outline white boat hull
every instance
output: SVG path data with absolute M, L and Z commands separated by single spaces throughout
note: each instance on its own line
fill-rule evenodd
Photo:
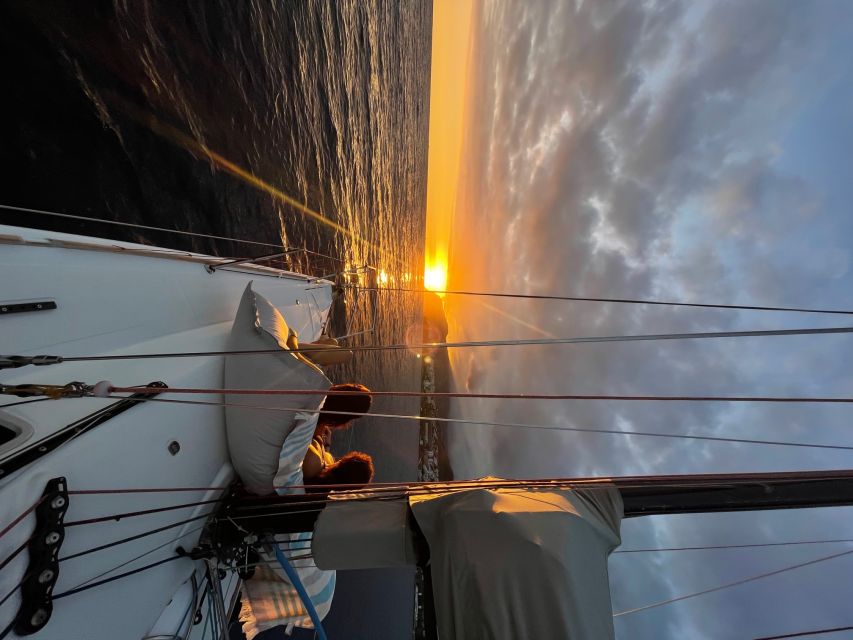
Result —
M 192 254 L 163 253 L 149 247 L 56 233 L 0 226 L 0 303 L 53 300 L 57 309 L 0 316 L 0 354 L 77 356 L 222 351 L 243 290 L 249 281 L 281 311 L 303 339 L 317 339 L 331 303 L 330 283 L 251 265 L 206 272 L 204 264 L 218 259 Z M 213 490 L 149 493 L 77 494 L 73 491 L 225 486 L 234 478 L 227 452 L 221 395 L 178 396 L 165 393 L 159 397 L 212 402 L 212 406 L 149 402 L 130 409 L 15 472 L 0 477 L 0 528 L 4 527 L 39 499 L 49 478 L 65 477 L 71 494 L 66 523 L 108 515 L 211 500 L 220 494 Z M 50 622 L 33 637 L 89 640 L 146 637 L 153 634 L 178 633 L 180 629 L 165 630 L 178 610 L 185 612 L 191 599 L 188 581 L 193 573 L 202 575 L 204 562 L 182 559 L 55 601 Z M 92 384 L 104 379 L 119 387 L 162 381 L 171 387 L 222 388 L 223 358 L 218 356 L 75 362 L 0 370 L 0 384 L 64 384 L 76 380 Z M 169 557 L 179 545 L 189 550 L 196 544 L 203 519 L 61 563 L 54 594 L 60 594 L 103 574 L 102 579 Z M 40 402 L 6 409 L 0 406 L 0 423 L 32 434 L 0 447 L 0 464 L 35 440 L 50 434 L 116 400 L 84 398 Z M 68 527 L 59 558 L 210 512 L 211 504 L 98 523 Z M 0 561 L 28 539 L 36 522 L 32 514 L 0 539 Z M 28 552 L 23 552 L 0 573 L 0 598 L 18 584 L 27 568 Z M 17 592 L 0 609 L 0 631 L 15 617 L 21 600 Z M 226 602 L 233 598 L 240 581 L 231 573 L 224 582 Z M 204 622 L 192 627 L 191 637 L 200 637 Z M 19 399 L 2 395 L 0 405 Z

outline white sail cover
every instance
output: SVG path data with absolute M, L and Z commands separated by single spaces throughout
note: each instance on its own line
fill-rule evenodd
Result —
M 526 638 L 559 638 L 569 640 L 604 640 L 614 637 L 607 565 L 608 554 L 620 543 L 619 532 L 623 506 L 618 490 L 609 485 L 573 490 L 524 488 L 520 483 L 518 487 L 448 491 L 409 497 L 410 509 L 429 546 L 437 624 L 440 640 L 516 640 Z M 378 546 L 364 543 L 369 522 L 375 515 L 367 502 L 365 519 L 357 521 L 357 511 L 345 499 L 327 506 L 317 523 L 312 547 L 317 566 L 331 568 L 342 562 L 349 566 L 393 566 L 407 556 L 405 538 L 400 531 L 401 517 L 390 518 L 393 531 L 385 531 L 377 524 L 376 536 L 386 541 L 397 540 L 397 544 L 387 544 L 385 555 Z M 352 545 L 347 542 L 345 530 L 353 531 Z M 334 536 L 333 544 L 327 544 L 326 536 Z
M 332 492 L 329 497 L 334 501 L 320 513 L 316 523 L 311 548 L 315 561 L 320 568 L 349 569 L 387 568 L 406 566 L 413 566 L 417 563 L 411 511 L 405 498 L 394 500 L 360 500 L 352 498 L 374 498 L 378 495 L 374 492 L 338 494 Z
M 547 490 L 481 489 L 437 497 L 421 496 L 411 498 L 413 514 L 429 544 L 437 623 L 440 638 L 492 639 L 557 638 L 568 640 L 602 640 L 614 637 L 606 557 L 620 543 L 619 530 L 622 513 L 621 495 L 615 488 L 551 491 Z
M 279 350 L 279 352 L 251 355 L 230 355 L 225 358 L 224 385 L 230 389 L 290 389 L 309 390 L 328 389 L 331 384 L 319 369 L 313 368 L 296 358 L 287 347 L 288 327 L 283 315 L 264 297 L 253 290 L 251 281 L 246 287 L 238 309 L 227 345 L 228 351 Z M 247 490 L 260 495 L 274 493 L 273 481 L 279 469 L 279 457 L 285 439 L 295 426 L 295 413 L 287 410 L 317 410 L 324 397 L 316 395 L 250 395 L 226 394 L 226 430 L 232 463 Z

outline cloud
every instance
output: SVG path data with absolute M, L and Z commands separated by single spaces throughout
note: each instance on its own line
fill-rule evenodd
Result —
M 804 112 L 838 77 L 840 63 L 830 55 L 846 37 L 838 12 L 852 13 L 838 3 L 747 2 L 611 2 L 498 3 L 486 5 L 477 33 L 470 109 L 450 268 L 451 288 L 513 292 L 775 304 L 828 304 L 821 296 L 853 286 L 849 265 L 853 240 L 819 185 L 797 171 L 796 150 L 787 147 L 788 135 Z M 454 373 L 473 390 L 498 392 L 658 394 L 826 393 L 851 379 L 839 354 L 851 348 L 851 338 L 838 336 L 825 339 L 695 341 L 491 349 L 453 354 Z M 707 472 L 847 467 L 850 458 L 845 452 L 709 443 L 695 441 L 472 426 L 453 429 L 451 456 L 459 475 L 551 476 Z M 845 438 L 843 411 L 810 407 L 786 408 L 667 403 L 505 402 L 466 400 L 455 405 L 455 415 L 504 422 L 839 443 Z M 511 316 L 557 336 L 681 332 L 840 323 L 835 319 L 585 303 L 502 300 L 499 314 L 471 299 L 447 298 L 458 339 L 528 338 L 533 332 Z M 647 592 L 665 597 L 691 581 L 661 580 L 657 561 L 614 585 L 616 599 L 627 602 Z M 633 637 L 703 637 L 682 632 L 686 621 L 661 609 Z M 648 524 L 655 536 L 702 534 L 702 530 Z M 725 583 L 736 567 L 725 562 L 702 575 Z

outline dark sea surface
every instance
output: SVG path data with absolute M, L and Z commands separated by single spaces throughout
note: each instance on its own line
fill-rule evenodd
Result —
M 426 176 L 432 5 L 430 1 L 341 2 L 310 0 L 299 2 L 200 0 L 189 2 L 118 0 L 75 2 L 1 0 L 0 5 L 0 62 L 5 90 L 0 123 L 0 203 L 304 248 L 335 259 L 300 253 L 289 257 L 286 265 L 296 270 L 329 273 L 370 265 L 376 269 L 348 277 L 353 284 L 416 284 L 422 265 Z M 330 638 L 410 638 L 414 579 L 406 572 L 340 572 L 335 603 L 327 621 Z M 346 301 L 346 327 L 337 326 L 338 334 L 374 329 L 350 339 L 349 344 L 401 343 L 420 319 L 422 301 L 413 295 L 385 292 L 375 295 L 350 291 Z M 335 442 L 336 452 L 358 448 L 374 455 L 379 482 L 417 479 L 418 427 L 404 422 L 367 419 Z M 240 257 L 272 253 L 270 248 L 0 210 L 0 222 Z M 420 389 L 420 363 L 413 354 L 372 352 L 330 374 L 335 381 L 358 380 L 378 389 Z M 376 411 L 418 413 L 418 402 L 382 400 Z

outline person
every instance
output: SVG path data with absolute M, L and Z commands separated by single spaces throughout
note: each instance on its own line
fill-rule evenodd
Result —
M 327 396 L 320 412 L 312 441 L 307 451 L 302 464 L 303 480 L 306 484 L 317 484 L 328 485 L 341 484 L 366 485 L 373 479 L 374 471 L 371 456 L 361 452 L 350 452 L 336 461 L 333 455 L 328 451 L 332 431 L 347 428 L 353 421 L 369 411 L 372 399 L 368 388 L 358 383 L 333 384 L 329 391 L 348 392 L 344 394 L 331 394 Z
M 369 455 L 353 451 L 336 461 L 327 449 L 332 430 L 347 428 L 352 421 L 369 411 L 371 404 L 371 392 L 365 385 L 350 383 L 330 386 L 329 391 L 347 392 L 340 395 L 332 393 L 325 397 L 320 411 L 316 415 L 313 411 L 300 414 L 293 429 L 284 440 L 275 483 L 278 494 L 328 493 L 336 484 L 365 485 L 373 479 L 373 464 Z M 248 638 L 279 625 L 306 624 L 308 615 L 301 598 L 283 570 L 279 565 L 270 541 L 258 550 L 261 562 L 252 578 L 244 582 L 242 606 L 239 619 Z M 290 558 L 321 618 L 328 613 L 334 592 L 335 572 L 320 570 L 310 558 Z M 281 551 L 293 554 L 291 544 L 310 545 L 310 533 L 286 534 Z
M 307 482 L 317 488 L 306 489 L 306 492 L 319 493 L 324 493 L 336 487 L 343 489 L 357 489 L 365 486 L 373 480 L 374 474 L 374 468 L 371 456 L 365 453 L 357 451 L 351 451 L 340 458 L 323 467 L 319 473 Z

